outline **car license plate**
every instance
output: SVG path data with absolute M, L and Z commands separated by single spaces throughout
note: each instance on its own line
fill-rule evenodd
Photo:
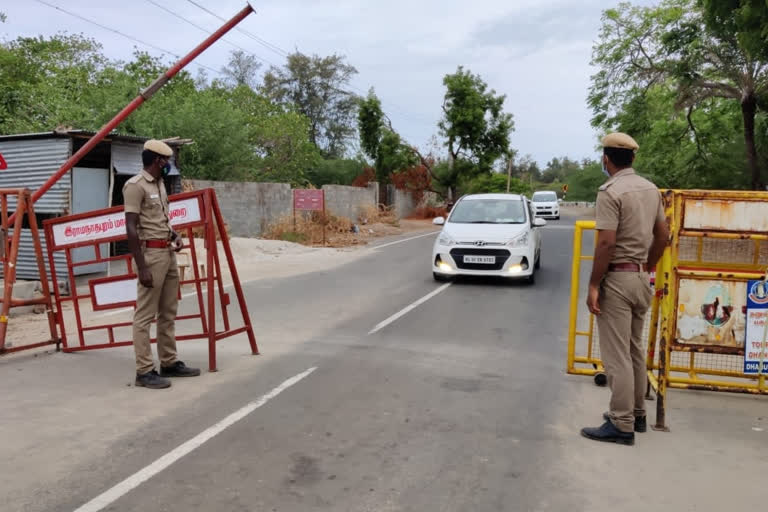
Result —
M 496 263 L 496 258 L 493 256 L 483 256 L 465 255 L 463 258 L 463 262 L 469 264 L 489 264 L 491 265 Z

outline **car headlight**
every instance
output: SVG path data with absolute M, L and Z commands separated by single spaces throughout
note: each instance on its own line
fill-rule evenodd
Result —
M 438 243 L 441 245 L 446 246 L 450 246 L 455 244 L 456 243 L 454 239 L 447 234 L 448 233 L 442 232 L 444 233 L 441 233 L 438 239 Z
M 529 232 L 525 232 L 508 241 L 506 245 L 512 247 L 527 247 L 529 240 Z

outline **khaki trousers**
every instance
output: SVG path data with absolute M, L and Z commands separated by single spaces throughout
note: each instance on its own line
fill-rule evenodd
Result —
M 610 414 L 613 424 L 622 432 L 634 432 L 634 418 L 645 416 L 644 396 L 647 384 L 645 340 L 643 336 L 644 320 L 653 296 L 648 274 L 644 272 L 608 272 L 601 285 L 599 303 L 601 314 L 597 316 L 601 357 L 603 362 L 612 394 L 610 402 Z
M 171 248 L 144 248 L 145 261 L 152 274 L 153 288 L 146 288 L 138 281 L 137 286 L 137 304 L 133 321 L 133 340 L 136 357 L 137 374 L 144 374 L 154 369 L 150 340 L 150 325 L 157 316 L 157 344 L 159 358 L 162 366 L 171 366 L 177 359 L 175 332 L 175 324 L 178 302 L 179 275 L 175 254 Z

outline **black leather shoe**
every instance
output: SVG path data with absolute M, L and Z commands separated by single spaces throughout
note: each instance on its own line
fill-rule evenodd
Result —
M 634 424 L 634 431 L 638 433 L 643 433 L 647 432 L 647 420 L 645 415 L 641 417 L 635 417 Z M 606 421 L 610 421 L 611 417 L 609 412 L 604 412 L 603 417 Z
M 152 389 L 162 389 L 170 387 L 171 383 L 169 380 L 162 377 L 158 374 L 156 370 L 151 370 L 150 372 L 143 374 L 137 374 L 135 382 L 135 387 L 144 387 Z
M 581 430 L 582 436 L 595 441 L 608 442 L 631 446 L 634 445 L 635 440 L 635 436 L 634 432 L 625 433 L 617 429 L 610 421 L 606 421 L 601 427 L 595 428 L 585 428 Z
M 182 361 L 176 361 L 172 366 L 168 367 L 161 367 L 161 375 L 164 377 L 192 377 L 199 376 L 201 372 L 200 369 L 187 367 Z

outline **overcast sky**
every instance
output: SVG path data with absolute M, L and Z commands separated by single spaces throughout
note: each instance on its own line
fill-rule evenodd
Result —
M 359 72 L 353 83 L 360 93 L 374 87 L 397 130 L 411 143 L 426 149 L 437 127 L 444 90 L 441 79 L 460 65 L 483 77 L 490 87 L 507 96 L 505 108 L 514 115 L 516 129 L 511 142 L 521 155 L 530 154 L 542 165 L 553 157 L 567 155 L 573 158 L 596 157 L 597 133 L 590 127 L 586 96 L 593 70 L 589 65 L 592 45 L 598 34 L 602 10 L 618 5 L 618 0 L 480 0 L 473 2 L 450 0 L 267 0 L 253 3 L 258 12 L 243 20 L 240 27 L 279 49 L 271 48 L 236 30 L 225 37 L 265 61 L 262 72 L 271 64 L 284 64 L 283 51 L 323 55 L 342 53 Z M 173 53 L 184 54 L 206 37 L 203 32 L 146 0 L 117 1 L 89 0 L 43 0 Z M 108 58 L 129 59 L 135 46 L 156 55 L 161 53 L 33 0 L 0 0 L 0 8 L 9 18 L 0 27 L 0 33 L 5 41 L 19 36 L 50 35 L 60 32 L 82 33 L 101 42 Z M 188 0 L 152 0 L 212 32 L 222 23 Z M 198 58 L 196 62 L 218 70 L 235 47 L 221 40 Z M 228 18 L 245 6 L 245 0 L 194 0 L 216 14 Z M 634 4 L 651 5 L 655 0 L 634 0 Z

